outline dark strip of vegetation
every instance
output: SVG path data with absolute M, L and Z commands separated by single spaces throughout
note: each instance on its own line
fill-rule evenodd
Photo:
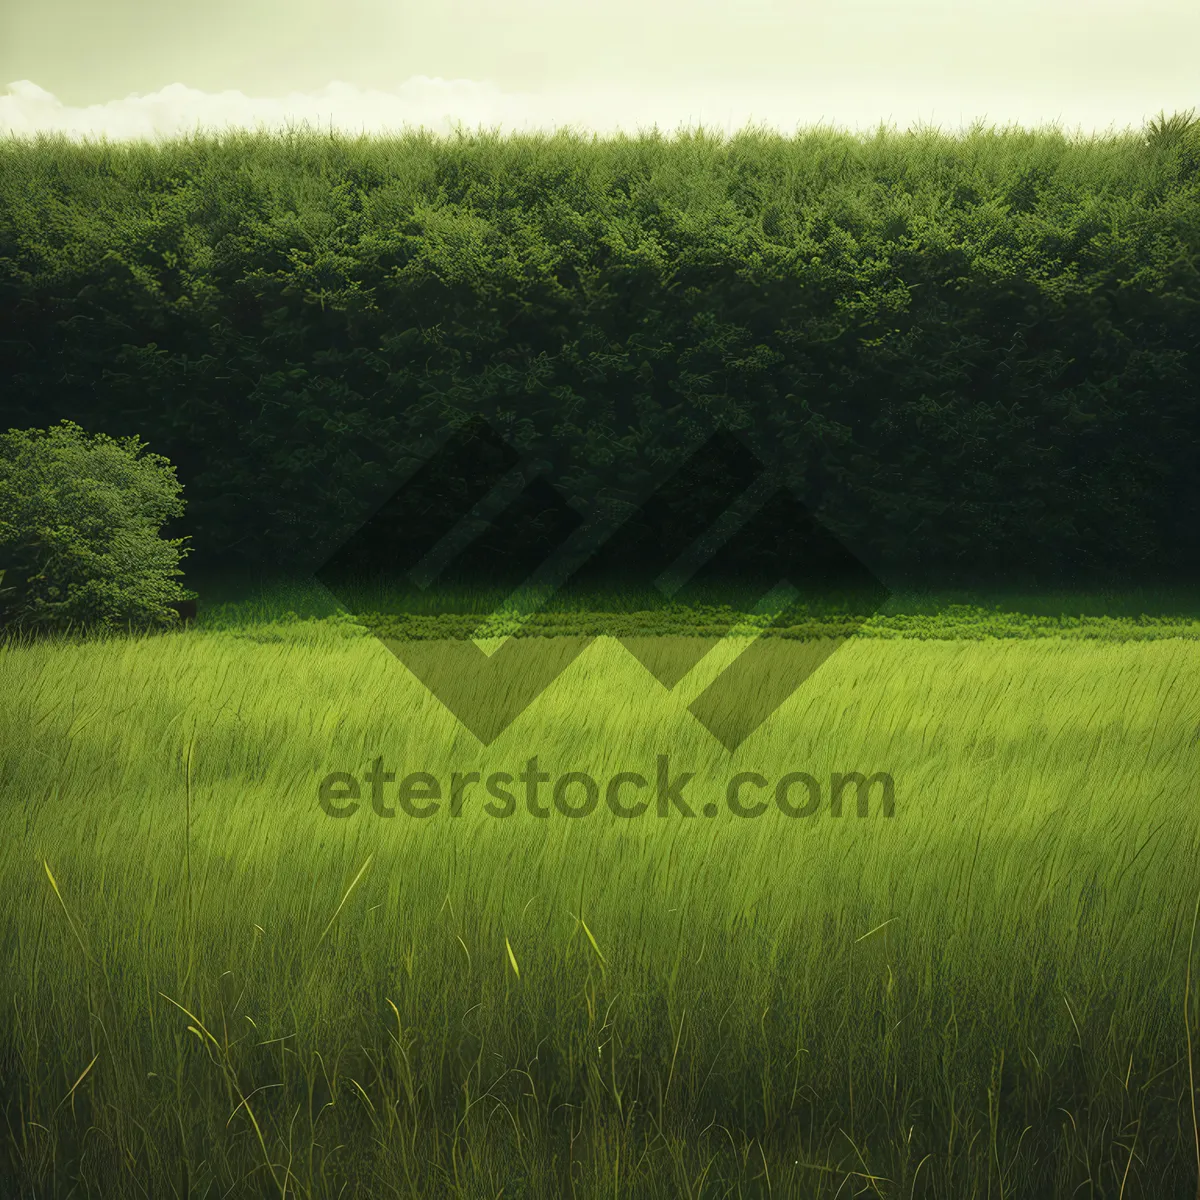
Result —
M 136 433 L 177 466 L 190 503 L 180 527 L 202 555 L 317 567 L 450 432 L 482 417 L 561 498 L 521 517 L 531 556 L 552 545 L 554 504 L 621 513 L 638 504 L 717 426 L 734 430 L 843 543 L 879 573 L 935 570 L 1002 579 L 1027 568 L 1043 581 L 1100 572 L 1195 572 L 1200 518 L 1200 364 L 1193 332 L 1199 277 L 1200 140 L 1186 115 L 1134 133 L 1078 145 L 1057 132 L 975 131 L 962 142 L 929 133 L 859 140 L 823 130 L 788 139 L 756 131 L 722 144 L 705 135 L 590 141 L 564 134 L 437 144 L 422 136 L 372 141 L 243 135 L 138 147 L 9 143 L 0 148 L 0 373 L 10 422 L 34 425 L 64 415 L 116 436 Z M 427 492 L 426 514 L 444 509 L 463 475 Z M 423 523 L 410 522 L 399 538 L 421 539 Z

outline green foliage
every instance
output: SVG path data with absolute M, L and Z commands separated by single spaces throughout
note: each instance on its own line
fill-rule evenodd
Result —
M 1044 639 L 1114 643 L 1175 639 L 1200 640 L 1200 600 L 1194 588 L 1128 590 L 1120 592 L 980 593 L 897 589 L 877 611 L 872 598 L 848 594 L 813 594 L 795 607 L 793 617 L 770 628 L 764 615 L 740 610 L 730 603 L 677 603 L 656 592 L 560 593 L 521 622 L 502 594 L 446 588 L 348 593 L 343 605 L 310 579 L 278 577 L 250 582 L 230 574 L 223 582 L 205 579 L 206 604 L 197 628 L 263 643 L 304 642 L 332 643 L 369 636 L 402 641 L 457 641 L 489 636 L 540 637 L 704 637 L 715 641 L 737 628 L 767 637 L 793 640 L 852 636 L 857 640 L 983 641 Z
M 165 626 L 179 619 L 168 605 L 187 595 L 176 581 L 185 538 L 163 539 L 158 532 L 165 521 L 184 512 L 181 487 L 168 460 L 154 453 L 139 457 L 144 446 L 136 437 L 116 440 L 102 434 L 89 437 L 78 425 L 65 420 L 51 429 L 12 430 L 0 439 L 0 582 L 0 627 L 8 631 L 52 632 L 66 629 L 103 630 Z
M 1189 119 L 1176 116 L 1142 134 L 1081 146 L 1054 132 L 854 138 L 820 131 L 788 139 L 746 133 L 721 146 L 706 135 L 597 141 L 529 136 L 435 145 L 428 140 L 239 137 L 133 149 L 66 145 L 0 147 L 0 354 L 7 403 L 26 416 L 85 413 L 95 426 L 136 428 L 172 459 L 189 490 L 189 534 L 250 561 L 313 565 L 357 527 L 417 452 L 476 414 L 549 469 L 579 510 L 632 502 L 717 424 L 741 430 L 842 541 L 875 567 L 974 573 L 1174 570 L 1193 544 L 1200 503 L 1193 465 L 1200 451 L 1196 141 Z

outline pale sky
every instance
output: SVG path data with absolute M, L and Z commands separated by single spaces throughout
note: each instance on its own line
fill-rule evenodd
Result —
M 43 130 L 116 139 L 152 138 L 205 128 L 310 125 L 359 133 L 419 126 L 447 135 L 456 121 L 506 131 L 564 126 L 601 134 L 657 125 L 664 134 L 700 124 L 728 135 L 749 123 L 770 125 L 786 135 L 820 124 L 869 134 L 882 122 L 902 132 L 918 123 L 955 134 L 975 121 L 1032 128 L 1057 123 L 1068 136 L 1139 130 L 1156 115 L 1200 107 L 1200 2 L 1189 0 L 924 0 L 843 0 L 818 5 L 805 0 L 368 0 L 208 0 L 200 5 L 158 0 L 0 0 L 0 138 Z

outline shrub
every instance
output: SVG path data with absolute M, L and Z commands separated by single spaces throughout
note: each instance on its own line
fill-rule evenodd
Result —
M 0 438 L 0 585 L 0 629 L 43 633 L 76 629 L 96 631 L 168 627 L 180 619 L 168 605 L 187 596 L 176 581 L 184 538 L 164 540 L 158 532 L 165 520 L 183 514 L 184 503 L 173 466 L 160 455 L 139 456 L 145 447 L 136 437 L 117 441 L 103 434 L 90 437 L 78 425 L 66 420 L 48 430 L 12 430 Z

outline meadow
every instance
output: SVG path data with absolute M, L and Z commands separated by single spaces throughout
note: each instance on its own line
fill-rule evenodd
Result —
M 209 589 L 195 625 L 163 634 L 11 641 L 0 646 L 0 1074 L 7 1129 L 0 1192 L 13 1197 L 766 1197 L 1195 1197 L 1200 1176 L 1195 938 L 1200 899 L 1200 610 L 1195 593 L 991 596 L 901 594 L 848 637 L 837 604 L 770 645 L 806 640 L 838 650 L 731 753 L 690 714 L 688 704 L 749 641 L 722 639 L 674 689 L 663 688 L 615 638 L 602 631 L 489 745 L 483 745 L 355 618 L 314 588 Z M 576 625 L 559 613 L 555 638 L 610 629 L 668 640 L 690 636 L 685 624 L 628 595 L 578 604 Z M 490 598 L 396 606 L 400 636 L 452 639 L 420 621 L 450 607 L 471 629 Z M 621 818 L 606 802 L 608 782 L 625 773 L 647 779 L 645 813 Z M 318 803 L 321 782 L 339 773 L 360 781 L 358 809 L 334 818 Z M 835 775 L 891 778 L 890 816 L 880 786 L 832 811 Z M 448 803 L 453 775 L 509 776 L 510 815 L 479 785 Z M 789 816 L 776 785 L 804 774 L 817 782 L 812 814 Z M 439 790 L 439 809 L 417 818 L 397 802 L 403 777 L 420 775 L 417 806 Z M 533 759 L 545 779 L 536 816 L 518 779 Z M 689 810 L 655 795 L 663 759 Z M 585 796 L 585 773 L 604 797 L 586 817 L 567 815 Z M 394 775 L 376 798 L 366 777 L 375 763 Z

